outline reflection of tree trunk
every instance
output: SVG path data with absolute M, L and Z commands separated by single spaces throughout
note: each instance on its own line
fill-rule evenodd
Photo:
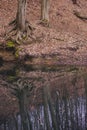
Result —
M 38 118 L 37 109 L 34 115 L 35 120 L 34 123 L 34 128 L 38 129 Z
M 64 103 L 65 115 L 65 129 L 69 130 L 69 122 L 68 119 L 69 121 L 68 112 L 68 100 L 67 102 L 68 98 L 68 93 L 67 88 L 64 87 L 63 97 Z
M 14 121 L 16 130 L 18 130 L 18 122 L 15 116 L 13 116 Z
M 60 122 L 60 126 L 62 130 L 63 130 L 64 127 L 63 122 L 63 112 L 62 111 L 63 107 L 62 109 L 63 105 L 63 101 L 61 97 L 60 104 L 60 120 L 61 118 Z
M 48 105 L 47 96 L 47 92 L 45 87 L 43 87 L 43 92 L 44 104 L 44 113 L 46 124 L 47 130 L 50 130 L 50 124 L 48 111 Z
M 60 108 L 59 96 L 60 95 L 56 94 L 56 118 L 58 125 L 58 130 L 60 130 L 60 124 L 61 126 L 60 121 L 61 123 L 60 114 L 59 106 Z
M 75 88 L 74 93 L 75 95 L 74 95 L 75 98 L 74 98 L 74 104 L 75 106 L 74 107 L 75 107 L 76 127 L 78 129 L 79 123 L 78 121 L 79 119 L 78 119 L 78 92 L 77 92 L 77 89 Z M 75 86 L 76 87 L 76 86 Z
M 8 122 L 8 129 L 11 130 L 13 129 L 13 127 L 11 123 L 12 123 L 11 120 L 11 118 Z
M 43 20 L 44 22 L 44 20 L 48 22 L 49 22 L 49 0 L 41 0 L 42 4 L 41 2 L 41 20 Z
M 28 130 L 28 120 L 26 108 L 25 103 L 25 96 L 23 92 L 23 95 L 20 96 L 19 102 L 19 106 L 21 118 L 21 121 L 23 126 L 23 130 Z
M 4 125 L 4 130 L 7 130 L 7 126 L 5 125 L 7 125 L 5 120 Z
M 27 109 L 27 97 L 29 93 L 30 91 L 31 93 L 32 88 L 33 88 L 31 84 L 30 85 L 30 81 L 29 83 L 28 81 L 25 77 L 25 81 L 24 79 L 20 79 L 15 83 L 14 84 L 14 88 L 12 88 L 13 90 L 12 94 L 16 96 L 17 99 L 18 97 L 19 109 L 21 119 L 21 123 L 23 128 L 23 130 L 28 130 L 29 128 L 29 121 Z
M 79 121 L 78 116 L 78 96 L 77 83 L 78 79 L 76 78 L 78 77 L 77 72 L 72 81 L 72 82 L 74 93 L 74 103 L 75 113 L 75 117 L 76 121 L 74 122 L 76 122 L 75 127 L 77 130 L 79 125 L 78 119 Z
M 27 112 L 29 125 L 30 130 L 33 130 L 32 125 L 32 121 L 31 123 L 29 112 Z
M 85 129 L 87 129 L 87 75 L 85 75 L 84 77 L 84 81 L 85 93 L 86 103 L 86 107 L 85 110 L 86 108 L 85 119 Z
M 51 114 L 52 119 L 52 123 L 54 130 L 58 130 L 57 125 L 55 112 L 52 102 L 50 96 L 48 99 L 49 107 Z
M 51 98 L 50 91 L 48 86 L 47 86 L 45 87 L 44 87 L 46 94 L 45 92 L 45 97 L 47 94 L 47 98 L 50 111 L 52 120 L 52 125 L 54 129 L 54 130 L 58 130 L 56 119 L 55 111 L 53 106 Z
M 75 129 L 74 116 L 74 112 L 73 114 L 74 110 L 74 105 L 73 107 L 74 104 L 72 99 L 70 99 L 69 108 L 70 106 L 70 116 L 71 128 L 72 130 L 76 130 Z

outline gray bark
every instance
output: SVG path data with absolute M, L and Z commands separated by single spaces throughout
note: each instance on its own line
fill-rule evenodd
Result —
M 25 32 L 26 30 L 26 0 L 18 0 L 18 4 L 17 17 L 17 26 L 18 26 L 20 31 Z
M 45 20 L 49 22 L 49 9 L 50 5 L 48 4 L 50 4 L 50 0 L 41 0 L 41 20 Z

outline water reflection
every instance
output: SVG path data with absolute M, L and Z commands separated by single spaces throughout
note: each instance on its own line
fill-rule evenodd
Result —
M 87 68 L 85 67 L 72 67 L 74 66 L 68 67 L 61 66 L 53 67 L 47 67 L 51 69 L 44 68 L 46 69 L 44 69 L 40 67 L 40 69 L 36 67 L 32 70 L 31 71 L 26 68 L 25 69 L 23 66 L 19 68 L 15 67 L 13 72 L 15 73 L 10 73 L 6 75 L 5 71 L 1 70 L 1 77 L 2 85 L 1 87 L 6 87 L 6 82 L 9 90 L 10 88 L 10 93 L 15 96 L 18 102 L 19 110 L 17 113 L 12 113 L 10 117 L 2 119 L 0 119 L 0 126 L 0 130 L 86 130 L 87 126 Z M 5 82 L 5 86 L 4 85 L 3 81 Z M 1 118 L 1 112 L 0 114 L 0 118 Z M 13 106 L 14 108 L 14 104 L 12 104 Z
M 1 124 L 1 125 L 0 129 L 9 130 L 26 130 L 26 129 L 31 130 L 59 130 L 85 130 L 86 128 L 86 116 L 85 118 L 86 112 L 86 102 L 84 98 L 80 97 L 76 99 L 57 99 L 55 104 L 50 104 L 50 105 L 45 101 L 44 105 L 39 106 L 37 109 L 32 110 L 28 111 L 27 115 L 28 119 L 28 120 L 27 124 L 24 127 L 25 129 L 23 129 L 23 123 L 22 125 L 21 118 L 21 114 L 19 114 L 12 118 L 7 120 L 8 121 L 3 123 L 5 124 Z

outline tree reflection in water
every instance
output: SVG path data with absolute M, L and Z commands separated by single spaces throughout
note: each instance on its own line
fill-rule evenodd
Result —
M 26 101 L 28 100 L 27 97 L 30 92 L 28 91 L 32 91 L 32 86 L 30 83 L 28 84 L 27 85 L 26 80 L 23 85 L 20 83 L 16 84 L 16 87 L 11 89 L 13 89 L 13 94 L 17 97 L 19 104 L 19 113 L 18 113 L 12 117 L 4 121 L 4 123 L 1 123 L 0 126 L 0 130 L 86 130 L 87 128 L 87 76 L 85 75 L 83 75 L 84 79 L 84 85 L 85 92 L 83 95 L 79 95 L 77 90 L 78 78 L 79 78 L 78 76 L 74 74 L 74 77 L 71 83 L 73 87 L 72 93 L 73 91 L 73 96 L 71 95 L 67 87 L 67 83 L 63 81 L 61 85 L 61 91 L 56 90 L 53 97 L 52 89 L 51 91 L 50 88 L 50 84 L 46 83 L 44 84 L 43 82 L 43 88 L 42 86 L 43 92 L 42 96 L 43 100 L 43 103 L 37 107 L 32 108 L 34 109 L 30 109 L 27 107 L 27 103 Z M 40 80 L 41 82 L 41 79 Z
M 64 94 L 61 98 L 57 91 L 56 95 L 56 101 L 55 99 L 53 103 L 51 97 L 51 95 L 49 89 L 49 87 L 44 87 L 43 93 L 44 97 L 44 104 L 35 109 L 31 110 L 26 110 L 25 112 L 21 113 L 21 112 L 12 118 L 8 120 L 3 124 L 1 125 L 0 130 L 26 130 L 24 129 L 31 130 L 86 130 L 86 120 L 87 122 L 86 115 L 87 111 L 86 110 L 86 102 L 87 102 L 85 98 L 84 97 L 80 97 L 74 96 L 74 98 L 70 98 L 66 95 L 68 95 L 67 90 L 64 90 Z M 26 117 L 24 116 L 26 115 L 28 120 L 27 121 L 25 124 L 23 124 L 23 120 L 21 123 L 21 120 L 26 119 L 22 117 L 21 114 L 25 114 L 22 116 Z M 27 115 L 26 114 L 27 113 Z

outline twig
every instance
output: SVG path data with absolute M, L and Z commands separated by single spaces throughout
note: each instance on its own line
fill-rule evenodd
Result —
M 87 20 L 87 17 L 85 16 L 83 16 L 78 12 L 74 10 L 73 12 L 75 16 L 84 21 L 85 20 Z

